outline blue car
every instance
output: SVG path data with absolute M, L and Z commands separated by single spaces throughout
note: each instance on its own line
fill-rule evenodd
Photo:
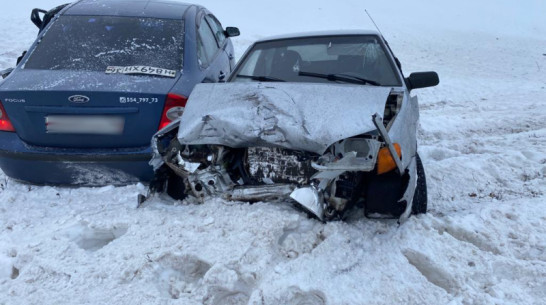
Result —
M 238 36 L 240 31 L 232 26 L 224 30 L 216 17 L 203 6 L 160 0 L 140 1 L 114 0 L 82 0 L 48 11 L 34 10 L 30 19 L 41 29 L 37 39 L 13 70 L 2 73 L 5 79 L 0 80 L 0 166 L 6 175 L 14 179 L 37 184 L 88 185 L 122 184 L 151 180 L 154 171 L 148 164 L 151 157 L 150 140 L 154 133 L 182 115 L 188 97 L 195 85 L 204 82 L 221 82 L 228 78 L 235 64 L 233 46 L 229 37 Z

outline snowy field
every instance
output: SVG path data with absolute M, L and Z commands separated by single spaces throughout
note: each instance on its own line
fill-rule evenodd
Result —
M 81 188 L 41 187 L 17 183 L 0 173 L 0 304 L 453 304 L 546 304 L 546 17 L 546 2 L 539 0 L 517 1 L 438 1 L 426 0 L 404 1 L 301 1 L 201 0 L 225 25 L 239 26 L 243 36 L 233 39 L 239 56 L 254 39 L 267 35 L 321 29 L 372 28 L 363 9 L 372 13 L 406 72 L 436 70 L 442 82 L 438 87 L 413 92 L 420 96 L 421 118 L 418 147 L 429 178 L 429 212 L 398 226 L 396 221 L 368 220 L 359 215 L 346 222 L 319 223 L 294 210 L 288 203 L 259 203 L 253 205 L 212 200 L 202 205 L 188 205 L 157 198 L 136 210 L 136 196 L 147 189 L 142 184 L 123 187 Z M 32 7 L 50 8 L 65 1 L 48 0 L 0 1 L 0 70 L 14 65 L 16 57 L 32 43 L 37 31 L 28 18 Z

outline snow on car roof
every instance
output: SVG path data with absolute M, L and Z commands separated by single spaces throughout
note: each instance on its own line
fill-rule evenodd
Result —
M 296 33 L 286 34 L 267 37 L 257 40 L 257 42 L 262 42 L 266 41 L 286 39 L 297 38 L 311 37 L 330 36 L 356 35 L 375 35 L 382 36 L 379 32 L 372 30 L 332 30 L 328 31 L 317 31 Z
M 108 16 L 150 17 L 153 18 L 182 19 L 185 12 L 192 4 L 165 0 L 82 0 L 68 8 L 64 15 L 85 15 Z

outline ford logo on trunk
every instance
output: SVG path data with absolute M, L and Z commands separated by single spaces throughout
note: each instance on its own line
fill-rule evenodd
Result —
M 80 95 L 72 95 L 74 96 L 70 96 L 68 99 L 70 102 L 75 103 L 81 104 L 89 102 L 90 98 L 86 96 Z

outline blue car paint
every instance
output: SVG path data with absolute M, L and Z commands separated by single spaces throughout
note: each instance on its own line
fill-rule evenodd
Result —
M 158 127 L 166 95 L 176 83 L 177 79 L 158 78 L 130 75 L 109 75 L 99 72 L 54 71 L 46 70 L 23 70 L 12 76 L 0 89 L 0 98 L 20 138 L 31 145 L 58 147 L 90 148 L 97 147 L 137 147 L 149 144 L 149 140 Z M 81 141 L 82 135 L 60 134 L 54 134 L 46 133 L 44 119 L 49 114 L 75 115 L 79 114 L 92 115 L 122 115 L 125 119 L 125 129 L 123 134 L 114 136 L 86 135 L 85 141 Z M 70 102 L 68 98 L 75 94 L 89 97 L 89 102 L 80 104 Z M 121 103 L 120 98 L 137 98 L 136 103 Z M 142 99 L 148 99 L 148 103 L 138 103 Z M 73 90 L 78 87 L 82 89 Z M 47 103 L 42 102 L 46 99 Z
M 4 80 L 0 82 L 0 99 L 17 133 L 0 131 L 0 166 L 6 175 L 15 179 L 38 184 L 59 184 L 82 185 L 124 184 L 139 181 L 148 181 L 153 178 L 153 171 L 147 162 L 151 159 L 150 138 L 157 131 L 167 93 L 189 96 L 194 86 L 202 82 L 218 82 L 221 74 L 229 75 L 233 66 L 233 48 L 229 37 L 208 67 L 201 67 L 197 59 L 196 34 L 198 17 L 211 13 L 201 6 L 164 1 L 139 1 L 135 2 L 106 0 L 93 1 L 83 0 L 64 8 L 39 35 L 27 54 L 13 72 Z M 102 72 L 55 70 L 30 70 L 23 67 L 42 37 L 61 15 L 97 15 L 156 18 L 180 18 L 185 22 L 183 67 L 176 78 L 152 77 L 137 75 L 108 75 Z M 86 135 L 45 133 L 45 117 L 52 114 L 59 115 L 105 115 L 124 116 L 125 128 L 122 135 Z M 122 103 L 122 98 L 156 98 L 157 103 Z M 88 103 L 80 104 L 70 103 L 69 96 L 82 95 L 90 98 Z

